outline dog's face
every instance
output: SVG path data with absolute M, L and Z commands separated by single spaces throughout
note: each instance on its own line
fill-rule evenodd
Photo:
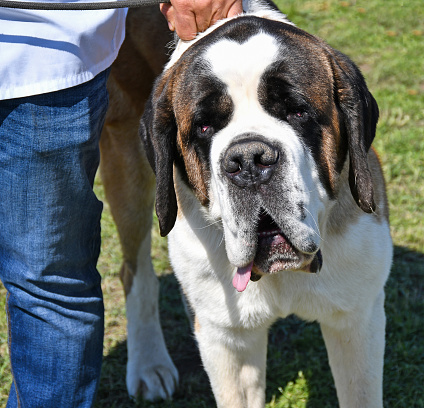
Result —
M 253 270 L 254 276 L 286 269 L 316 272 L 321 265 L 319 228 L 329 206 L 336 199 L 340 185 L 340 173 L 349 158 L 349 182 L 353 197 L 363 211 L 372 212 L 374 207 L 371 176 L 367 164 L 366 155 L 374 136 L 378 113 L 376 103 L 368 91 L 360 73 L 350 60 L 321 41 L 287 23 L 249 16 L 231 20 L 197 41 L 158 79 L 142 120 L 141 133 L 146 145 L 148 156 L 157 177 L 157 210 L 162 236 L 172 229 L 177 213 L 177 203 L 173 186 L 173 165 L 177 167 L 184 180 L 213 219 L 222 221 L 228 259 L 240 272 L 234 284 L 239 291 L 245 288 Z

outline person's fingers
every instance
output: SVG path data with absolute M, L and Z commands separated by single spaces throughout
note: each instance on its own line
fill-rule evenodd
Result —
M 216 4 L 216 0 L 196 0 L 193 6 L 193 14 L 195 18 L 196 22 L 197 32 L 202 32 L 206 30 L 211 24 L 213 15 L 215 14 L 215 10 L 217 6 Z
M 176 31 L 180 39 L 185 40 L 189 40 L 194 39 L 198 31 L 195 16 L 193 11 L 191 8 L 191 2 L 180 0 L 176 0 L 172 3 L 160 3 L 160 10 L 168 22 L 169 29 L 172 31 Z
M 173 14 L 173 9 L 171 3 L 160 3 L 160 10 L 161 12 L 164 16 L 168 23 L 168 26 L 171 31 L 173 31 L 175 30 Z
M 161 3 L 160 10 L 167 20 L 170 30 L 176 31 L 180 39 L 187 41 L 194 39 L 197 33 L 205 31 L 209 27 L 221 19 L 234 16 L 242 13 L 242 0 L 173 0 L 172 3 Z
M 179 13 L 175 13 L 174 22 L 175 31 L 176 31 L 179 38 L 184 41 L 188 41 L 194 39 L 199 31 L 197 27 L 196 19 L 194 14 L 192 12 L 184 14 Z
M 222 7 L 215 10 L 214 14 L 210 21 L 210 25 L 212 25 L 224 18 L 228 18 L 236 16 L 242 14 L 243 10 L 242 5 L 242 1 L 240 0 L 233 0 L 232 2 L 228 2 L 228 1 L 222 3 Z
M 230 5 L 229 9 L 228 9 L 226 17 L 234 17 L 243 13 L 243 9 L 242 0 L 237 0 L 230 4 Z

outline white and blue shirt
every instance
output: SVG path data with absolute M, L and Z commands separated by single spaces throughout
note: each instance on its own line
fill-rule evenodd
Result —
M 0 100 L 29 96 L 55 91 L 75 86 L 90 80 L 110 66 L 116 57 L 125 35 L 125 21 L 127 9 L 84 11 L 42 11 L 0 8 Z

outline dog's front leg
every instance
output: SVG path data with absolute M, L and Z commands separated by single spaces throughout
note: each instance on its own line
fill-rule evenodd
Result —
M 201 322 L 196 325 L 196 337 L 198 341 L 202 360 L 209 377 L 218 408 L 263 408 L 265 404 L 265 388 L 267 341 L 267 329 L 248 330 L 240 329 L 222 329 Z
M 336 386 L 340 408 L 379 408 L 383 407 L 382 396 L 382 386 L 385 333 L 384 294 L 382 291 L 374 304 L 369 310 L 355 316 L 355 321 L 340 330 L 321 323 L 321 328 L 327 349 L 329 360 Z

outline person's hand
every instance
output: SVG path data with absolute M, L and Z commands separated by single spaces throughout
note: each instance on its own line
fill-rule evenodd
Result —
M 172 3 L 161 3 L 160 10 L 168 21 L 168 25 L 171 31 L 176 31 L 180 39 L 185 40 L 189 40 L 194 39 L 197 33 L 202 32 L 219 20 L 223 18 L 232 17 L 242 13 L 242 0 L 172 0 Z

